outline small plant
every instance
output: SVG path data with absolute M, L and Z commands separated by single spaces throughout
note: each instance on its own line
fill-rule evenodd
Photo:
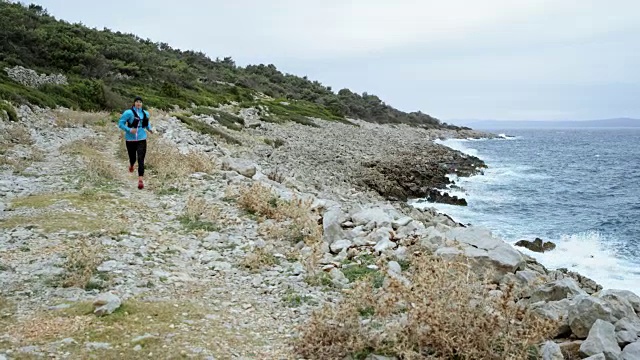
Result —
M 265 138 L 264 141 L 267 145 L 271 146 L 276 149 L 284 145 L 285 145 L 285 141 L 281 139 L 278 138 L 274 140 L 273 139 Z
M 312 199 L 304 200 L 296 198 L 289 200 L 284 200 L 279 198 L 266 186 L 256 182 L 252 186 L 241 189 L 238 200 L 238 204 L 250 214 L 254 214 L 260 217 L 272 220 L 271 222 L 265 222 L 261 228 L 263 232 L 267 237 L 275 239 L 287 239 L 295 243 L 302 241 L 309 245 L 315 244 L 321 242 L 322 234 L 322 228 L 318 224 L 311 211 Z
M 156 190 L 166 193 L 167 189 L 179 189 L 179 185 L 187 179 L 190 174 L 197 172 L 212 173 L 216 164 L 205 153 L 197 151 L 191 151 L 185 154 L 181 152 L 174 144 L 164 139 L 152 137 L 149 142 L 145 164 L 146 169 L 152 174 L 153 181 L 157 182 Z M 118 152 L 120 157 L 127 157 L 124 143 L 122 143 Z
M 201 230 L 202 231 L 215 231 L 219 230 L 219 226 L 216 224 L 221 217 L 219 208 L 208 204 L 203 198 L 190 195 L 185 206 L 183 215 L 179 217 L 179 220 L 185 228 L 191 231 Z
M 2 142 L 11 144 L 32 145 L 34 144 L 34 142 L 29 131 L 27 127 L 21 124 L 16 123 L 12 123 L 5 127 L 2 132 Z
M 189 114 L 172 114 L 174 116 L 186 125 L 192 130 L 206 135 L 213 135 L 221 138 L 227 142 L 231 144 L 242 145 L 242 142 L 234 137 L 227 133 L 223 130 L 217 127 L 212 126 L 201 121 L 191 118 Z
M 286 178 L 281 172 L 280 173 L 278 168 L 273 169 L 275 170 L 270 171 L 267 175 L 268 179 L 279 183 L 283 183 L 285 180 Z
M 74 248 L 69 250 L 66 254 L 66 261 L 63 266 L 64 271 L 55 281 L 56 284 L 63 287 L 70 287 L 83 288 L 92 287 L 91 282 L 91 278 L 96 272 L 98 267 L 102 261 L 101 256 L 102 252 L 97 249 L 100 244 L 92 242 L 89 238 L 81 238 L 76 243 Z
M 313 299 L 312 297 L 305 295 L 301 295 L 296 293 L 292 291 L 288 291 L 283 297 L 283 301 L 287 306 L 292 307 L 298 307 L 305 303 L 309 303 L 314 304 L 316 303 Z
M 0 120 L 3 120 L 3 117 L 3 116 L 5 112 L 7 116 L 6 120 L 13 122 L 17 122 L 18 121 L 18 117 L 16 112 L 13 106 L 9 103 L 5 101 L 0 100 Z
M 276 265 L 280 263 L 278 259 L 273 254 L 263 247 L 259 248 L 256 248 L 246 255 L 242 262 L 242 266 L 252 271 L 256 271 L 264 268 Z

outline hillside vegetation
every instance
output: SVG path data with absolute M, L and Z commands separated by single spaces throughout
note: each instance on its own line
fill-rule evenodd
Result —
M 264 120 L 277 121 L 296 120 L 296 116 L 308 116 L 331 120 L 343 120 L 346 116 L 376 123 L 401 123 L 430 128 L 457 128 L 421 112 L 405 113 L 385 104 L 379 97 L 365 93 L 358 94 L 344 88 L 336 93 L 329 87 L 303 77 L 282 73 L 273 65 L 251 65 L 244 67 L 237 66 L 231 57 L 212 60 L 202 53 L 175 49 L 169 45 L 108 29 L 98 30 L 56 19 L 40 6 L 16 4 L 0 0 L 0 98 L 17 103 L 28 103 L 49 107 L 58 105 L 81 110 L 123 110 L 135 95 L 143 96 L 146 105 L 167 110 L 176 106 L 187 108 L 194 104 L 200 106 L 216 106 L 234 101 L 245 107 L 255 106 L 266 110 Z M 68 79 L 66 84 L 49 83 L 36 86 L 27 86 L 13 80 L 6 71 L 18 65 L 48 75 L 62 74 Z

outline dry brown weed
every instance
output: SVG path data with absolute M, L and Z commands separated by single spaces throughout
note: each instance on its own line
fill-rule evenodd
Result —
M 184 154 L 173 144 L 165 139 L 157 138 L 151 138 L 148 140 L 147 153 L 145 164 L 153 175 L 154 179 L 161 184 L 161 188 L 166 187 L 175 186 L 194 172 L 212 173 L 216 167 L 214 161 L 207 156 L 203 152 L 193 151 Z M 123 142 L 122 147 L 123 156 L 126 156 L 126 151 Z
M 18 144 L 25 145 L 29 146 L 35 144 L 28 129 L 25 125 L 16 123 L 10 123 L 5 126 L 1 133 L 1 137 L 2 143 L 7 144 Z
M 312 245 L 321 241 L 322 234 L 322 230 L 311 209 L 312 199 L 305 200 L 294 197 L 290 200 L 285 200 L 278 197 L 270 188 L 255 181 L 251 186 L 242 188 L 239 193 L 238 204 L 249 213 L 256 215 L 263 219 L 270 219 L 275 221 L 269 222 L 263 222 L 261 228 L 261 232 L 268 237 L 275 239 L 282 240 L 286 239 L 296 243 L 302 241 L 308 245 Z
M 523 359 L 536 358 L 537 344 L 552 336 L 555 326 L 553 322 L 538 317 L 515 306 L 513 292 L 508 288 L 500 297 L 489 296 L 486 284 L 475 277 L 466 263 L 459 261 L 447 261 L 431 255 L 423 255 L 412 260 L 412 269 L 404 274 L 410 281 L 410 285 L 388 277 L 388 285 L 377 289 L 371 282 L 359 282 L 339 305 L 327 305 L 314 313 L 309 321 L 299 328 L 301 335 L 295 343 L 296 354 L 309 359 L 341 359 L 350 355 L 374 353 L 398 356 L 404 359 Z
M 270 267 L 279 263 L 277 258 L 265 247 L 261 247 L 259 248 L 255 248 L 244 257 L 241 263 L 241 265 L 248 269 L 252 271 L 256 271 L 266 267 Z
M 97 126 L 95 125 L 104 126 L 109 120 L 109 113 L 105 112 L 87 112 L 71 110 L 59 110 L 53 110 L 56 117 L 56 126 L 68 128 L 71 127 Z
M 74 247 L 66 252 L 66 260 L 64 266 L 64 272 L 58 280 L 60 286 L 65 287 L 69 287 L 86 288 L 92 277 L 97 270 L 97 267 L 101 264 L 102 260 L 101 256 L 102 252 L 98 243 L 87 237 L 74 241 Z

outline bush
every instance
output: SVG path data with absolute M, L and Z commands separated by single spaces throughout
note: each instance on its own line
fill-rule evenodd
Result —
M 230 129 L 238 131 L 244 127 L 245 123 L 244 119 L 229 113 L 222 111 L 205 107 L 198 107 L 190 112 L 196 115 L 208 115 L 215 118 L 220 124 Z
M 328 305 L 313 313 L 311 319 L 300 327 L 301 336 L 294 343 L 297 355 L 309 359 L 339 359 L 371 353 L 399 356 L 404 359 L 537 359 L 537 344 L 553 336 L 555 325 L 552 321 L 541 318 L 516 306 L 511 288 L 506 289 L 502 295 L 491 297 L 485 282 L 476 279 L 467 264 L 461 261 L 448 261 L 432 255 L 423 255 L 411 261 L 412 267 L 409 272 L 403 272 L 408 282 L 401 281 L 395 278 L 387 278 L 385 286 L 377 288 L 370 282 L 359 282 L 338 306 Z
M 16 112 L 13 106 L 9 103 L 0 100 L 0 114 L 1 116 L 3 111 L 7 113 L 7 118 L 6 120 L 14 122 L 18 121 L 18 117 Z
M 318 224 L 312 213 L 310 200 L 303 200 L 295 197 L 290 200 L 284 200 L 279 197 L 268 187 L 256 182 L 252 186 L 248 186 L 241 189 L 238 204 L 245 210 L 250 213 L 266 219 L 274 220 L 276 222 L 266 222 L 261 231 L 271 238 L 281 240 L 288 240 L 295 243 L 302 241 L 308 245 L 314 245 L 321 242 L 322 228 Z
M 173 114 L 175 117 L 185 124 L 192 130 L 203 134 L 212 135 L 219 137 L 232 144 L 242 145 L 242 143 L 234 137 L 228 134 L 221 129 L 212 126 L 200 121 L 190 118 L 189 115 L 183 114 Z

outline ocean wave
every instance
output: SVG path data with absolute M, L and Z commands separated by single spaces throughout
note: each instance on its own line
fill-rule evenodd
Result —
M 640 275 L 637 271 L 637 264 L 621 256 L 614 250 L 622 244 L 617 244 L 616 240 L 604 235 L 600 232 L 593 231 L 562 235 L 557 239 L 544 239 L 553 241 L 557 246 L 555 250 L 543 253 L 536 253 L 520 247 L 516 247 L 520 251 L 533 257 L 546 267 L 550 269 L 566 268 L 571 271 L 577 272 L 594 280 L 605 288 L 622 289 L 640 293 Z

